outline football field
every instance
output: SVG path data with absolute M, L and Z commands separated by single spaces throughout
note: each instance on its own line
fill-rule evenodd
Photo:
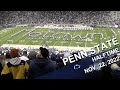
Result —
M 32 26 L 15 26 L 17 27 L 1 28 L 0 29 L 0 45 L 7 44 L 11 44 L 28 45 L 39 45 L 56 46 L 63 46 L 80 47 L 92 47 L 96 45 L 111 39 L 115 36 L 120 43 L 120 29 L 118 28 L 103 28 L 97 27 L 99 28 L 95 28 L 92 30 L 51 30 L 47 28 L 36 28 Z

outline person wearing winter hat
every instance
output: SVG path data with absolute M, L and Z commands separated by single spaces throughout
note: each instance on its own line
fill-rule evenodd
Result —
M 26 79 L 27 74 L 29 66 L 27 63 L 27 62 L 24 61 L 19 58 L 19 49 L 13 48 L 10 50 L 10 54 L 11 58 L 5 65 L 1 73 L 2 77 L 2 79 Z
M 28 59 L 27 61 L 29 65 L 31 61 L 35 59 L 36 59 L 36 53 L 37 55 L 36 51 L 33 50 L 29 52 L 28 57 L 29 61 Z
M 53 71 L 56 70 L 57 66 L 57 64 L 53 62 L 53 61 L 49 59 L 49 52 L 46 48 L 40 47 L 39 51 L 40 50 L 37 54 L 36 57 L 36 59 L 32 61 L 31 60 L 30 66 L 28 72 L 28 76 L 27 74 L 28 78 L 29 79 L 34 79 L 48 73 Z
M 46 48 L 40 47 L 40 51 L 41 55 L 40 57 L 47 58 L 49 57 L 49 52 Z M 38 55 L 40 55 L 39 53 Z M 39 56 L 38 57 L 39 59 Z

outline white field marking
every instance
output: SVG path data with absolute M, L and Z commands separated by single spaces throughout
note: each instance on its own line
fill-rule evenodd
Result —
M 5 39 L 7 43 L 7 39 L 10 39 L 11 37 L 8 33 L 5 37 L 1 38 L 1 41 L 5 41 Z M 12 28 L 8 28 L 11 30 L 9 31 L 10 33 L 13 32 L 14 33 L 16 27 Z
M 81 35 L 83 30 L 79 30 L 81 31 L 80 34 L 80 35 L 82 39 L 82 35 Z M 78 45 L 79 45 L 79 44 L 78 43 Z
M 106 36 L 107 38 L 108 36 L 107 34 L 104 29 L 104 32 Z M 105 37 L 105 39 L 106 39 L 106 38 Z
M 31 40 L 27 40 L 25 44 L 26 44 L 30 41 L 32 40 L 30 39 Z M 29 30 L 31 30 L 36 29 L 34 27 Z M 29 38 L 28 36 L 27 38 Z M 25 39 L 26 39 L 26 38 L 25 37 Z
M 40 42 L 40 45 L 42 41 L 47 41 L 43 38 Z M 48 29 L 49 31 L 47 32 L 51 32 L 52 31 Z M 46 40 L 49 41 L 51 39 L 47 40 L 49 39 Z M 43 33 L 43 28 L 42 31 Z
M 57 41 L 57 39 L 53 45 L 54 47 L 55 45 Z M 61 33 L 60 37 L 62 35 Z M 56 29 L 56 31 L 57 31 L 57 30 Z
M 113 29 L 111 27 L 111 30 L 114 34 L 116 37 L 117 35 Z
M 120 34 L 120 31 L 117 30 L 119 33 Z M 120 35 L 117 36 L 119 36 L 120 38 Z
M 52 43 L 52 39 L 51 41 L 52 38 L 50 36 L 52 35 L 48 34 L 47 41 L 51 43 Z M 53 31 L 48 29 L 49 31 L 47 32 L 51 33 Z M 49 38 L 49 39 L 48 40 L 48 38 Z M 47 44 L 48 44 L 48 43 L 47 42 Z
M 11 28 L 7 28 L 0 30 L 0 32 L 3 32 L 1 33 L 6 32 L 7 32 L 7 31 L 15 28 L 17 27 L 13 27 Z
M 20 39 L 25 38 L 23 37 L 27 34 L 25 33 L 24 35 L 20 37 L 17 41 L 19 40 L 20 42 Z M 16 40 L 15 39 L 15 41 L 16 41 Z
M 1 38 L 1 40 L 5 40 L 5 38 L 11 38 L 11 37 L 8 33 L 7 35 Z M 15 28 L 11 28 L 11 30 L 9 27 L 10 31 L 9 30 L 10 34 Z M 3 30 L 4 30 L 4 29 L 3 28 Z M 6 32 L 7 32 L 7 31 L 6 30 Z
M 85 46 L 86 48 L 87 45 L 87 39 L 86 37 Z M 87 33 L 88 35 L 88 31 L 87 29 Z
M 94 33 L 95 28 L 94 30 L 93 28 L 92 32 Z M 93 38 L 95 37 L 92 37 L 92 42 L 94 39 Z M 93 42 L 90 43 L 93 44 Z
M 120 29 L 118 30 L 119 29 L 113 31 L 117 34 L 115 35 L 120 37 L 119 33 L 120 35 Z
M 77 30 L 75 30 L 74 35 L 73 33 L 72 38 L 75 34 Z M 71 39 L 69 46 L 70 46 L 72 41 Z
M 117 32 L 120 34 L 120 31 Z
M 43 40 L 41 40 L 39 38 L 35 39 L 39 42 L 39 39 L 40 41 L 40 45 Z M 43 29 L 41 29 L 42 31 L 43 33 Z M 38 34 L 37 38 L 39 36 Z M 49 32 L 49 31 L 48 30 L 48 32 Z
M 61 36 L 62 37 L 63 34 L 62 34 L 59 36 L 61 39 L 62 40 Z M 56 43 L 56 42 L 55 41 L 55 43 Z
M 100 39 L 100 43 L 102 43 L 102 40 L 100 36 L 99 41 Z M 103 36 L 104 38 L 104 34 L 102 32 Z M 105 34 L 107 35 L 105 31 L 104 29 Z

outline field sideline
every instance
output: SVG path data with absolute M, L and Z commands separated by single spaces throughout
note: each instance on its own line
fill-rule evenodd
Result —
M 26 45 L 12 44 L 4 44 L 0 47 L 16 48 L 25 49 L 25 48 L 28 49 L 38 49 L 42 46 L 38 45 Z M 91 50 L 92 47 L 73 47 L 59 46 L 49 46 L 49 48 L 55 48 L 59 50 L 80 50 L 87 51 Z

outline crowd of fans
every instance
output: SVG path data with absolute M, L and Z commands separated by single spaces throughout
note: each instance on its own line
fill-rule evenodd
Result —
M 1 50 L 0 55 L 0 73 L 1 73 L 0 77 L 2 80 L 11 79 L 33 79 L 39 76 L 41 76 L 57 69 L 63 66 L 61 56 L 59 54 L 55 55 L 55 59 L 53 60 L 54 57 L 52 57 L 53 55 L 52 53 L 50 58 L 50 53 L 48 49 L 41 47 L 37 51 L 33 50 L 30 51 L 28 55 L 28 51 L 24 50 L 21 51 L 20 49 L 12 48 L 5 53 L 4 54 Z
M 0 79 L 33 79 L 48 73 L 57 70 L 58 68 L 62 68 L 64 65 L 62 59 L 71 55 L 77 52 L 73 51 L 69 51 L 65 50 L 65 51 L 52 50 L 41 47 L 39 49 L 29 50 L 24 50 L 13 48 L 7 49 L 9 48 L 0 48 Z M 110 14 L 110 11 L 0 11 L 0 25 L 4 25 L 4 26 L 8 25 L 25 24 L 29 24 L 33 25 L 35 24 L 39 25 L 52 24 L 50 23 L 57 24 L 81 24 L 90 26 L 99 25 L 108 25 L 112 26 L 120 23 L 119 20 L 113 21 L 113 20 Z M 115 63 L 117 64 L 112 64 L 111 66 L 103 68 L 102 73 L 101 72 L 98 76 L 100 76 L 100 77 L 95 77 L 98 79 L 120 79 L 120 75 L 119 73 L 120 67 L 120 63 Z M 101 76 L 100 75 L 101 74 L 102 74 Z
M 23 49 L 13 48 L 14 47 L 9 48 L 5 47 L 7 48 L 0 48 L 0 67 L 1 79 L 33 79 L 39 77 L 37 76 L 41 76 L 50 72 L 58 69 L 63 67 L 64 65 L 62 59 L 69 56 L 70 55 L 71 55 L 76 52 L 74 51 L 66 50 L 62 50 L 60 51 L 56 49 L 50 48 L 45 48 L 41 47 L 38 49 L 25 49 L 27 48 Z M 66 63 L 69 64 L 69 63 L 70 62 Z
M 64 65 L 62 59 L 81 51 L 70 51 L 66 50 L 62 51 L 54 50 L 51 51 L 49 48 L 41 47 L 39 49 L 29 50 L 25 49 L 23 50 L 15 48 L 11 48 L 4 52 L 0 51 L 0 78 L 1 80 L 12 79 L 34 79 L 38 77 L 42 76 L 50 72 L 52 72 L 56 70 L 64 67 Z M 101 68 L 101 70 L 93 73 L 92 75 L 94 75 L 94 78 L 91 75 L 87 74 L 92 77 L 90 78 L 92 79 L 120 79 L 120 73 L 119 75 L 120 66 L 120 62 L 116 62 L 118 63 L 114 63 L 105 67 Z M 116 57 L 120 58 L 120 55 L 116 55 L 112 57 Z M 68 62 L 67 65 L 71 63 L 69 62 Z
M 110 11 L 0 11 L 0 25 L 8 25 L 25 24 L 38 24 L 42 25 L 54 23 L 52 24 L 75 24 L 92 25 L 112 25 L 119 24 L 119 18 L 117 22 L 117 19 L 116 21 L 112 19 L 112 17 L 110 13 Z

